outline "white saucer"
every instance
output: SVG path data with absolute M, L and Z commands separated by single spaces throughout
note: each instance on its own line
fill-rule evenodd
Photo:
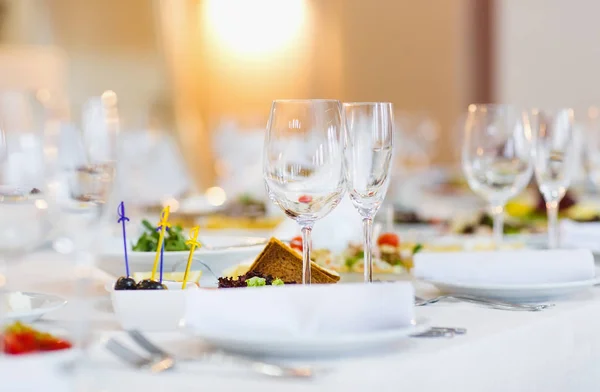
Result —
M 425 282 L 432 284 L 443 293 L 468 295 L 485 298 L 508 300 L 516 302 L 532 302 L 558 298 L 568 296 L 590 288 L 596 284 L 600 283 L 600 279 L 597 278 L 588 280 L 568 282 L 522 285 L 477 284 L 461 283 L 455 283 L 432 281 Z
M 281 357 L 332 357 L 349 354 L 356 354 L 373 350 L 388 348 L 414 334 L 422 333 L 428 329 L 428 325 L 420 321 L 413 325 L 389 330 L 383 330 L 366 333 L 343 334 L 328 336 L 306 336 L 262 334 L 249 334 L 242 330 L 235 334 L 225 331 L 202 332 L 191 330 L 192 335 L 200 338 L 209 344 L 227 351 L 253 355 L 263 355 Z
M 8 321 L 20 321 L 25 323 L 29 323 L 37 320 L 47 313 L 54 311 L 63 307 L 68 302 L 63 298 L 49 294 L 29 292 L 22 292 L 21 294 L 30 298 L 31 304 L 31 309 L 23 311 L 8 311 L 5 316 Z

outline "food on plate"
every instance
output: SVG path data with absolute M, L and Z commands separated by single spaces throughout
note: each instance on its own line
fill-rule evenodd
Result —
M 114 290 L 166 290 L 167 286 L 151 279 L 152 273 L 150 272 L 142 272 L 138 273 L 134 273 L 132 277 L 120 277 L 116 282 L 114 286 Z M 163 281 L 182 283 L 185 272 L 171 272 L 165 273 L 162 275 Z M 202 271 L 190 271 L 186 282 L 199 286 L 199 282 L 202 276 Z
M 545 201 L 537 189 L 528 191 L 516 198 L 508 202 L 505 208 L 504 234 L 532 234 L 545 232 L 547 228 L 547 217 Z M 577 202 L 572 193 L 568 192 L 559 204 L 559 217 L 581 222 L 587 222 L 600 221 L 600 210 L 598 206 Z M 450 222 L 450 232 L 460 234 L 488 235 L 492 233 L 493 225 L 493 218 L 487 213 L 480 213 L 474 216 L 457 218 Z
M 139 281 L 136 286 L 136 290 L 166 290 L 167 288 L 165 285 L 157 281 L 149 279 L 145 279 L 140 281 Z
M 270 275 L 264 275 L 254 272 L 249 272 L 236 277 L 225 276 L 218 279 L 218 288 L 223 288 L 255 287 L 268 286 L 270 285 L 275 286 L 280 286 L 286 284 L 293 284 L 296 282 L 285 282 L 279 278 L 274 278 Z
M 300 252 L 304 251 L 303 250 L 303 240 L 301 236 L 295 236 L 290 242 L 290 247 Z
M 295 283 L 301 283 L 302 279 L 302 257 L 298 252 L 275 238 L 271 238 L 269 242 L 263 250 L 258 256 L 248 270 L 249 273 L 257 273 L 263 276 L 275 276 L 286 282 Z M 327 269 L 311 261 L 312 270 L 311 277 L 311 283 L 337 283 L 341 277 L 335 272 Z
M 227 277 L 236 278 L 239 276 L 245 275 L 247 273 L 249 269 L 252 264 L 252 262 L 245 262 L 238 264 L 228 268 L 227 269 L 223 271 L 223 277 Z
M 114 289 L 117 290 L 136 290 L 136 286 L 137 284 L 135 280 L 133 278 L 129 277 L 121 276 L 123 277 L 119 277 L 115 284 Z
M 493 218 L 487 213 L 481 213 L 473 217 L 468 218 L 456 219 L 450 224 L 450 232 L 458 234 L 465 234 L 484 235 L 491 234 L 493 230 Z M 526 234 L 543 232 L 545 228 L 545 223 L 540 224 L 539 222 L 531 221 L 527 221 L 509 216 L 506 216 L 504 222 L 504 234 Z
M 160 233 L 149 221 L 143 219 L 142 224 L 145 230 L 139 238 L 133 247 L 133 251 L 144 252 L 156 252 L 158 244 Z M 186 239 L 182 232 L 183 230 L 181 226 L 173 226 L 165 232 L 164 245 L 164 250 L 168 252 L 171 251 L 189 251 L 190 247 L 186 243 Z
M 71 343 L 67 341 L 54 336 L 48 333 L 41 332 L 31 327 L 25 325 L 19 322 L 15 322 L 5 328 L 2 334 L 4 351 L 5 354 L 16 355 L 47 351 L 55 351 L 68 349 L 72 347 Z
M 163 274 L 163 280 L 167 281 L 176 282 L 183 282 L 185 272 L 167 272 Z M 202 276 L 202 271 L 190 271 L 186 281 L 189 283 L 193 283 L 198 284 Z M 139 272 L 133 274 L 133 278 L 137 281 L 140 281 L 146 279 L 150 279 L 152 272 Z
M 378 274 L 397 273 L 402 273 L 408 271 L 412 268 L 412 256 L 423 248 L 421 244 L 401 242 L 399 236 L 394 233 L 383 233 L 377 238 L 376 245 L 373 250 L 373 271 Z M 318 264 L 342 273 L 362 273 L 364 268 L 364 253 L 362 244 L 350 243 L 347 248 L 341 254 L 335 255 L 330 251 L 326 249 L 315 249 L 312 253 L 313 260 Z
M 396 210 L 394 212 L 394 223 L 401 224 L 430 224 L 439 223 L 432 219 L 428 219 L 424 218 L 414 211 Z

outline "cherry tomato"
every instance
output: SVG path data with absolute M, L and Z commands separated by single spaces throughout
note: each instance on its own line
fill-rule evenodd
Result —
M 400 240 L 398 236 L 394 233 L 384 233 L 379 236 L 379 237 L 377 241 L 377 245 L 379 246 L 386 245 L 390 246 L 397 247 L 400 245 Z
M 303 203 L 310 203 L 312 201 L 312 197 L 309 195 L 303 195 L 298 198 L 298 202 Z
M 23 354 L 33 352 L 37 350 L 37 344 L 35 335 L 31 333 L 25 332 L 21 332 L 17 333 L 9 333 L 4 336 L 4 352 L 8 354 Z
M 301 236 L 297 236 L 293 238 L 290 243 L 290 247 L 299 251 L 302 251 L 303 249 L 303 245 L 302 238 Z
M 45 351 L 55 351 L 59 350 L 68 349 L 72 347 L 71 343 L 67 341 L 59 339 L 54 338 L 52 339 L 38 341 L 40 350 Z

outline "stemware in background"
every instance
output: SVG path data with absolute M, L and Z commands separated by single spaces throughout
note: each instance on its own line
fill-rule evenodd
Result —
M 285 212 L 287 216 L 297 221 L 302 228 L 303 248 L 303 263 L 302 284 L 311 284 L 311 266 L 310 262 L 311 240 L 311 231 L 315 222 L 325 216 L 337 206 L 345 192 L 343 156 L 343 127 L 341 117 L 341 103 L 336 100 L 275 100 L 272 105 L 266 132 L 263 156 L 263 174 L 269 198 Z
M 364 282 L 372 282 L 372 253 L 373 219 L 380 207 L 386 195 L 389 184 L 389 176 L 392 160 L 393 136 L 393 112 L 391 103 L 344 103 L 343 108 L 343 114 L 345 129 L 345 146 L 344 155 L 345 159 L 347 188 L 353 204 L 363 219 L 364 233 Z
M 112 200 L 117 154 L 118 119 L 116 94 L 109 91 L 99 97 L 91 99 L 84 105 L 81 112 L 75 112 L 80 118 L 66 118 L 48 109 L 44 132 L 44 143 L 47 189 L 52 211 L 56 219 L 60 224 L 61 232 L 54 240 L 54 248 L 61 254 L 75 254 L 73 268 L 76 278 L 75 297 L 70 303 L 77 309 L 74 313 L 75 319 L 71 320 L 73 331 L 73 339 L 76 345 L 85 352 L 90 339 L 89 316 L 94 295 L 91 290 L 92 274 L 97 248 L 103 244 L 105 230 L 108 219 L 116 210 L 116 201 Z
M 588 108 L 586 119 L 584 120 L 580 118 L 579 121 L 585 125 L 583 127 L 584 131 L 582 136 L 584 163 L 588 179 L 596 193 L 600 192 L 600 108 L 595 106 Z
M 28 253 L 43 243 L 48 237 L 51 231 L 48 206 L 49 202 L 45 186 L 43 146 L 43 106 L 36 97 L 34 92 L 17 91 L 13 92 L 2 91 L 0 95 L 0 216 L 2 220 L 0 227 L 0 286 L 3 295 L 8 295 L 12 289 L 19 290 L 18 279 L 11 279 L 12 267 Z M 0 301 L 0 327 L 4 321 L 6 300 L 2 297 Z M 0 346 L 0 356 L 3 351 Z
M 530 130 L 535 141 L 534 154 L 535 159 L 534 164 L 536 181 L 545 201 L 548 218 L 548 245 L 551 249 L 559 247 L 559 239 L 558 216 L 559 203 L 564 196 L 572 180 L 579 157 L 577 153 L 577 140 L 574 127 L 574 115 L 572 109 L 562 109 L 552 113 L 545 111 L 534 109 L 523 114 L 525 126 Z
M 503 236 L 503 229 L 504 207 L 508 200 L 518 194 L 527 186 L 531 179 L 533 171 L 532 147 L 533 141 L 531 130 L 523 126 L 523 119 L 520 112 L 511 106 L 505 105 L 481 104 L 471 104 L 468 109 L 462 152 L 462 166 L 468 182 L 472 190 L 488 201 L 493 219 L 493 238 L 496 248 L 501 244 Z

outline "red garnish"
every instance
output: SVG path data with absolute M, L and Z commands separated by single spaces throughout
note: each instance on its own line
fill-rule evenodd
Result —
M 301 252 L 303 249 L 303 243 L 302 238 L 301 236 L 297 236 L 291 239 L 290 246 L 292 249 L 295 249 Z
M 67 349 L 72 347 L 70 342 L 57 338 L 47 333 L 40 332 L 30 327 L 17 322 L 5 329 L 3 334 L 4 352 L 7 354 L 17 355 L 42 351 L 53 351 Z
M 298 198 L 298 202 L 303 203 L 310 203 L 312 201 L 312 197 L 309 195 L 303 195 Z
M 379 246 L 386 245 L 394 247 L 398 247 L 400 245 L 400 241 L 399 236 L 394 233 L 384 233 L 379 236 L 379 237 L 377 241 L 377 245 Z

